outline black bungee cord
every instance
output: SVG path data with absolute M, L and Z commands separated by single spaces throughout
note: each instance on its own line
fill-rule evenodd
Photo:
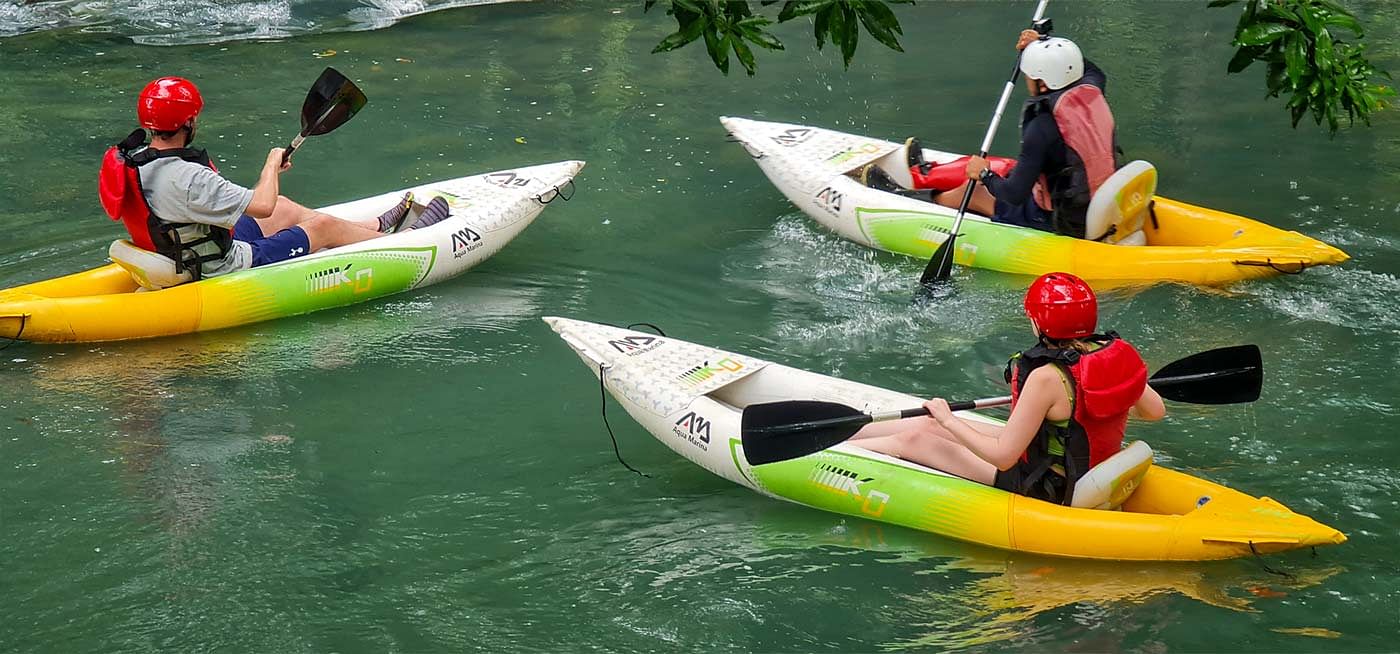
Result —
M 603 422 L 612 442 L 615 455 L 620 464 L 632 472 L 645 478 L 651 478 L 651 476 L 629 465 L 621 456 L 617 440 L 606 415 L 607 395 L 605 384 L 606 369 L 603 365 L 599 364 L 598 368 L 601 414 Z M 628 324 L 625 329 L 641 326 L 649 327 L 661 336 L 666 336 L 663 330 L 653 324 L 645 322 Z

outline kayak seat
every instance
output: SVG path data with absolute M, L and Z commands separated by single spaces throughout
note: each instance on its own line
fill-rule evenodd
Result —
M 1151 202 L 1155 195 L 1158 180 L 1156 168 L 1146 161 L 1135 160 L 1120 168 L 1101 185 L 1091 200 L 1086 215 L 1086 239 L 1121 245 L 1146 245 L 1146 238 L 1142 228 L 1150 216 Z
M 1127 447 L 1092 468 L 1076 482 L 1071 507 L 1116 510 L 1137 488 L 1153 462 L 1153 451 L 1144 441 L 1135 441 Z
M 188 271 L 177 272 L 175 261 L 160 254 L 139 248 L 126 239 L 120 239 L 113 242 L 109 248 L 109 256 L 113 261 L 126 270 L 143 290 L 158 290 L 189 282 L 193 279 Z

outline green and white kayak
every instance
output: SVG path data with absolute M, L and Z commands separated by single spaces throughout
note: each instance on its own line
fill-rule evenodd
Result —
M 495 254 L 528 226 L 555 197 L 572 192 L 571 182 L 585 162 L 564 161 L 440 181 L 322 208 L 326 213 L 351 220 L 374 217 L 411 190 L 419 203 L 439 195 L 448 201 L 451 216 L 430 227 L 405 231 L 269 265 L 153 291 L 141 289 L 131 273 L 115 263 L 82 272 L 0 291 L 0 337 L 39 342 L 82 342 L 142 338 L 213 330 L 352 304 L 429 285 L 454 277 Z
M 997 548 L 1076 558 L 1128 560 L 1198 560 L 1223 559 L 1345 542 L 1346 536 L 1269 498 L 1254 497 L 1190 475 L 1151 464 L 1120 510 L 1074 508 L 1028 498 L 864 449 L 848 441 L 812 455 L 764 465 L 750 465 L 744 456 L 740 434 L 742 409 L 750 404 L 790 400 L 815 400 L 840 403 L 871 413 L 919 406 L 919 398 L 865 384 L 830 377 L 676 339 L 576 320 L 551 317 L 544 319 L 577 354 L 629 414 L 665 446 L 720 477 L 760 493 L 820 509 L 898 525 Z M 989 422 L 994 420 L 966 411 L 963 417 Z

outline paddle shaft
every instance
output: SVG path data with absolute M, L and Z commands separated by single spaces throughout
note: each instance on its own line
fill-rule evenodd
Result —
M 961 202 L 951 231 L 946 241 L 946 247 L 939 247 L 941 255 L 938 261 L 931 261 L 920 282 L 924 284 L 946 278 L 951 270 L 955 240 L 979 180 L 970 180 Z M 1019 51 L 1011 74 L 1005 84 L 994 113 L 979 150 L 979 158 L 987 158 L 995 134 L 1020 74 L 1020 65 L 1021 55 Z M 1033 26 L 1043 18 L 1049 0 L 1040 0 L 1032 20 Z
M 305 126 L 284 151 L 281 165 L 285 166 L 290 159 L 293 152 L 301 146 L 307 136 L 322 124 L 330 115 L 336 106 L 336 103 L 332 102 L 320 115 L 314 122 Z
M 929 414 L 924 406 L 910 409 L 888 411 L 774 426 L 761 430 L 765 435 L 776 436 L 814 430 L 863 425 L 870 423 L 924 416 Z M 1240 368 L 1210 373 L 1202 373 L 1151 379 L 1149 384 L 1155 388 L 1191 383 L 1202 379 L 1246 372 L 1248 369 Z M 1012 399 L 1009 395 L 975 400 L 949 402 L 950 410 L 961 411 L 1009 405 Z

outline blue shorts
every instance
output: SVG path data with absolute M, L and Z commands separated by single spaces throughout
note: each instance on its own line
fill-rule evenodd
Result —
M 251 246 L 253 254 L 252 267 L 267 265 L 310 254 L 309 237 L 299 225 L 282 230 L 271 236 L 265 236 L 255 219 L 245 214 L 237 222 L 233 230 L 233 239 L 247 243 Z
M 993 222 L 1028 227 L 1053 233 L 1054 229 L 1050 212 L 1040 208 L 1033 199 L 1028 199 L 1023 205 L 1012 205 L 998 199 L 995 203 Z

